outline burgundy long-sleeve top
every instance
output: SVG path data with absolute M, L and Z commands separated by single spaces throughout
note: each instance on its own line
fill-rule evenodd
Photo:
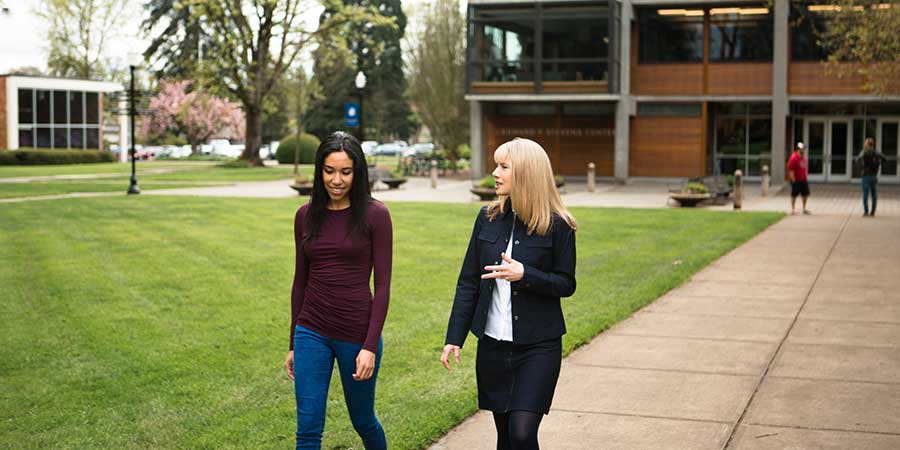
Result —
M 351 208 L 340 210 L 326 210 L 319 237 L 304 242 L 306 215 L 309 209 L 308 203 L 299 208 L 295 216 L 296 267 L 292 291 L 292 315 L 290 349 L 293 350 L 294 325 L 299 325 L 332 339 L 363 344 L 364 349 L 376 352 L 388 309 L 392 263 L 392 224 L 388 209 L 381 202 L 371 201 L 367 210 L 365 232 L 354 231 L 348 233 L 351 227 Z M 368 283 L 374 268 L 374 297 Z

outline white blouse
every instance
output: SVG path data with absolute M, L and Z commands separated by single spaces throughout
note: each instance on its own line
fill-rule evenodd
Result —
M 509 281 L 498 278 L 495 280 L 496 286 L 492 294 L 492 302 L 488 314 L 485 330 L 485 334 L 497 340 L 513 342 L 513 327 L 511 303 L 511 289 Z M 512 230 L 510 235 L 505 253 L 509 258 L 513 257 L 512 253 L 514 237 L 515 223 L 514 217 Z M 506 265 L 506 261 L 500 261 L 501 264 Z

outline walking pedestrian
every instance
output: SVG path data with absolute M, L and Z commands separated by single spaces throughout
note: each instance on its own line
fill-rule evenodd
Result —
M 538 450 L 538 431 L 543 415 L 548 414 L 560 371 L 562 350 L 561 337 L 566 331 L 559 298 L 574 294 L 576 253 L 575 238 L 576 221 L 563 205 L 555 185 L 551 166 L 545 150 L 534 141 L 517 138 L 499 146 L 493 154 L 497 166 L 493 173 L 499 199 L 482 208 L 476 219 L 458 280 L 443 351 L 440 359 L 447 371 L 451 370 L 450 356 L 458 363 L 461 349 L 470 330 L 479 339 L 475 363 L 479 408 L 492 411 L 497 434 L 497 450 Z
M 392 262 L 392 225 L 389 212 L 385 205 L 371 198 L 365 157 L 357 139 L 347 133 L 337 132 L 330 135 L 321 143 L 316 154 L 313 192 L 309 202 L 298 209 L 294 224 L 296 255 L 296 267 L 291 298 L 291 331 L 290 350 L 285 359 L 285 368 L 289 377 L 294 380 L 297 410 L 296 449 L 320 449 L 325 420 L 327 398 L 333 367 L 336 360 L 351 421 L 367 450 L 386 450 L 385 433 L 375 414 L 375 391 L 383 347 L 381 335 L 388 308 Z M 369 286 L 370 275 L 374 271 L 374 297 Z
M 802 197 L 802 210 L 803 214 L 811 214 L 811 212 L 807 207 L 807 203 L 810 192 L 808 181 L 808 160 L 805 154 L 805 144 L 799 141 L 795 147 L 794 151 L 791 155 L 787 164 L 788 174 L 791 184 L 791 215 L 795 214 L 795 207 L 797 195 Z
M 864 148 L 854 160 L 856 162 L 862 164 L 862 174 L 861 183 L 864 211 L 864 216 L 874 216 L 877 208 L 877 190 L 878 176 L 881 164 L 885 163 L 886 159 L 884 155 L 874 149 L 874 140 L 871 138 L 866 138 L 864 142 Z M 868 200 L 871 193 L 871 209 Z

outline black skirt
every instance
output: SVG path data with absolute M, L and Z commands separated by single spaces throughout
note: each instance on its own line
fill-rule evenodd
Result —
M 479 340 L 476 358 L 476 375 L 478 390 L 479 408 L 502 413 L 517 410 L 533 411 L 545 414 L 549 412 L 560 371 L 562 354 L 561 337 L 533 344 L 517 345 L 507 341 L 499 341 L 486 335 Z

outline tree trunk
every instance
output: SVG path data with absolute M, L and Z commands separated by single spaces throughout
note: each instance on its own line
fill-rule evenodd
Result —
M 191 148 L 191 154 L 194 155 L 199 155 L 200 153 L 200 143 L 198 142 L 190 142 Z
M 247 160 L 252 166 L 262 166 L 263 164 L 259 156 L 259 151 L 261 144 L 262 125 L 261 108 L 245 105 L 246 122 L 245 139 L 245 149 L 241 159 Z

